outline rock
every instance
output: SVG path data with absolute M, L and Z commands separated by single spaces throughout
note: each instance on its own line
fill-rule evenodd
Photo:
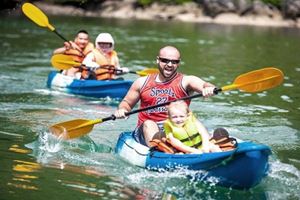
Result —
M 205 14 L 206 14 L 212 17 L 216 17 L 219 14 L 227 12 L 235 12 L 236 10 L 236 8 L 232 0 L 204 0 L 203 2 L 203 6 Z
M 284 17 L 287 18 L 291 18 L 295 20 L 300 17 L 300 0 L 283 0 L 283 4 L 282 8 Z
M 85 15 L 85 11 L 83 9 L 74 7 L 75 6 L 60 6 L 52 4 L 48 4 L 41 2 L 35 2 L 34 4 L 42 10 L 47 13 L 53 15 L 67 15 L 80 16 Z
M 38 7 L 49 15 L 63 15 L 86 16 L 116 18 L 129 18 L 136 19 L 159 20 L 174 20 L 190 22 L 228 24 L 236 24 L 240 25 L 245 24 L 263 26 L 285 26 L 300 27 L 299 12 L 300 4 L 300 0 L 285 0 L 285 11 L 287 16 L 293 16 L 294 20 L 285 19 L 278 9 L 269 5 L 262 4 L 260 1 L 244 0 L 199 0 L 198 4 L 194 2 L 186 3 L 182 5 L 170 5 L 155 3 L 145 7 L 136 6 L 136 1 L 132 0 L 116 1 L 108 0 L 103 3 L 95 6 L 93 10 L 84 10 L 84 9 L 72 6 L 64 6 L 51 4 L 47 4 L 42 2 L 34 2 Z M 213 13 L 206 14 L 211 11 Z

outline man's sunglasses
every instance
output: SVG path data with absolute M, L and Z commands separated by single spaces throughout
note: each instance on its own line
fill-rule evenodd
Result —
M 165 58 L 163 58 L 159 57 L 158 59 L 162 62 L 168 64 L 170 62 L 173 64 L 179 64 L 180 60 L 172 60 Z

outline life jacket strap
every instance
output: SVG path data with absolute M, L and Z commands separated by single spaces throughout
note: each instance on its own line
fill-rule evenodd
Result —
M 182 143 L 192 140 L 199 136 L 200 137 L 199 133 L 198 132 L 194 134 L 193 135 L 186 138 L 180 140 Z

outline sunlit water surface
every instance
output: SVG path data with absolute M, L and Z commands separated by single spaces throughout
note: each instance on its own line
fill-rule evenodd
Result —
M 232 135 L 244 140 L 249 140 L 269 145 L 273 153 L 270 159 L 270 170 L 268 176 L 258 185 L 250 190 L 242 191 L 216 186 L 217 179 L 206 183 L 194 181 L 185 177 L 195 172 L 184 169 L 163 173 L 153 172 L 130 165 L 114 154 L 113 150 L 119 135 L 123 131 L 133 130 L 137 119 L 135 114 L 126 120 L 110 121 L 95 125 L 91 133 L 81 138 L 67 141 L 55 137 L 49 133 L 48 127 L 56 123 L 77 118 L 90 119 L 107 117 L 113 113 L 119 102 L 114 100 L 78 97 L 51 90 L 46 87 L 47 74 L 53 69 L 50 63 L 51 53 L 54 48 L 61 46 L 63 41 L 50 31 L 36 26 L 22 15 L 20 18 L 8 17 L 1 17 L 0 46 L 1 44 L 0 65 L 1 69 L 0 76 L 0 164 L 0 199 L 7 199 L 94 199 L 166 199 L 171 197 L 178 199 L 300 199 L 300 150 L 299 146 L 300 114 L 299 92 L 300 64 L 300 30 L 291 28 L 270 28 L 239 26 L 226 26 L 171 22 L 161 22 L 114 20 L 90 18 L 64 17 L 50 17 L 52 24 L 66 37 L 72 39 L 74 33 L 80 29 L 87 29 L 93 39 L 101 32 L 110 32 L 115 37 L 117 50 L 122 64 L 133 70 L 140 70 L 146 67 L 154 67 L 156 54 L 160 47 L 167 44 L 176 45 L 182 52 L 181 72 L 196 75 L 221 87 L 232 83 L 235 77 L 246 72 L 264 67 L 275 66 L 281 69 L 285 75 L 284 84 L 271 90 L 250 94 L 235 90 L 225 92 L 208 99 L 194 99 L 191 108 L 211 132 L 214 128 L 225 127 Z M 126 79 L 136 79 L 136 75 L 125 75 Z

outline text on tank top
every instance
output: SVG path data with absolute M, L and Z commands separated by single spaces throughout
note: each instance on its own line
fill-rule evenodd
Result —
M 183 76 L 181 73 L 177 73 L 175 77 L 170 80 L 166 82 L 157 82 L 155 81 L 158 74 L 153 74 L 148 76 L 140 92 L 140 108 L 143 108 L 175 100 L 189 95 L 185 90 L 182 85 L 182 80 Z M 138 126 L 142 124 L 146 120 L 152 120 L 156 122 L 163 121 L 167 119 L 167 110 L 165 106 L 151 109 L 139 113 L 138 118 Z M 190 104 L 190 100 L 185 100 L 188 105 Z

